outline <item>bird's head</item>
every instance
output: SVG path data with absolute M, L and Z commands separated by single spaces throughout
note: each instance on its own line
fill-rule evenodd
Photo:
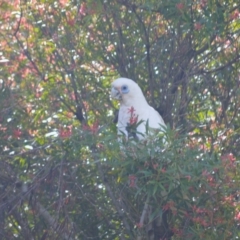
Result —
M 136 100 L 136 101 L 140 101 L 141 100 L 145 103 L 146 101 L 141 89 L 138 85 L 137 83 L 130 79 L 126 78 L 119 78 L 112 82 L 111 94 L 112 98 L 119 100 L 122 103 L 128 105 L 132 105 L 132 102 Z

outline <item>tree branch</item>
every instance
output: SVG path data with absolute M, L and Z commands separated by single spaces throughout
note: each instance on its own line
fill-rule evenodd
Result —
M 100 176 L 102 180 L 111 199 L 119 215 L 120 216 L 124 226 L 128 233 L 129 234 L 131 235 L 131 230 L 130 226 L 127 221 L 125 214 L 122 209 L 120 205 L 115 197 L 113 192 L 109 184 L 108 184 L 104 175 L 102 167 L 100 162 L 96 161 L 96 163 L 98 170 Z M 121 236 L 121 239 L 123 240 L 126 238 L 123 236 Z
M 238 54 L 234 57 L 236 58 L 234 58 L 226 64 L 217 68 L 207 71 L 203 70 L 202 73 L 206 73 L 204 74 L 216 72 L 221 70 L 227 67 L 228 67 L 234 63 L 239 61 L 240 59 L 240 55 Z
M 141 25 L 143 29 L 145 41 L 145 45 L 147 58 L 147 65 L 149 80 L 149 84 L 148 84 L 150 88 L 151 96 L 151 101 L 153 105 L 155 105 L 154 90 L 153 82 L 152 65 L 150 50 L 151 47 L 149 39 L 149 33 L 148 33 L 145 25 L 138 13 L 137 13 L 135 5 L 133 7 L 132 5 L 132 10 L 136 16 Z
M 55 230 L 56 230 L 59 225 L 57 222 L 57 220 L 53 218 L 45 208 L 38 202 L 36 204 L 36 208 L 38 212 L 51 227 Z M 71 233 L 66 233 L 66 231 L 65 229 L 63 235 L 64 239 L 68 240 L 72 240 L 74 239 L 70 237 Z

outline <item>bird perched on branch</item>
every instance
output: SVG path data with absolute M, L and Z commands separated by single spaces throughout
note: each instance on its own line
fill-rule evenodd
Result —
M 120 104 L 120 109 L 119 109 L 117 125 L 118 129 L 118 135 L 125 135 L 128 140 L 131 136 L 140 140 L 146 139 L 147 135 L 152 135 L 157 133 L 155 132 L 164 132 L 164 128 L 166 128 L 164 121 L 159 113 L 147 103 L 142 91 L 138 84 L 132 80 L 127 78 L 118 78 L 112 83 L 111 94 L 112 98 L 119 100 Z M 135 128 L 133 131 L 133 126 Z

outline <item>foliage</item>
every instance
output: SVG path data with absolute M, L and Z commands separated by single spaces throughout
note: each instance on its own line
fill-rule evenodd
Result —
M 0 50 L 0 152 L 0 239 L 205 239 L 236 239 L 240 237 L 239 171 L 240 137 L 239 45 L 240 17 L 238 1 L 234 0 L 176 0 L 154 1 L 96 0 L 77 1 L 73 0 L 15 1 L 3 0 L 0 4 L 1 17 Z M 119 76 L 128 77 L 138 82 L 150 104 L 160 112 L 168 126 L 166 133 L 167 144 L 162 144 L 162 136 L 146 143 L 128 141 L 119 149 L 113 115 L 118 107 L 109 97 L 110 82 Z

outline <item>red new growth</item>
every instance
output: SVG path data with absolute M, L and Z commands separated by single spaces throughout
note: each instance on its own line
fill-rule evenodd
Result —
M 80 14 L 85 16 L 87 11 L 87 8 L 86 3 L 82 3 L 80 7 L 80 8 L 79 12 Z
M 136 227 L 138 228 L 142 228 L 143 226 L 143 224 L 141 223 L 136 223 Z
M 196 30 L 200 30 L 203 26 L 199 23 L 198 22 L 194 24 L 194 29 Z
M 228 154 L 224 154 L 226 155 L 221 156 L 221 160 L 224 162 L 230 162 L 231 164 L 235 163 L 236 159 L 233 155 L 234 154 L 230 153 Z
M 134 187 L 132 188 L 136 187 L 136 181 L 137 177 L 134 175 L 129 175 L 128 179 L 129 177 L 129 187 Z
M 158 168 L 159 164 L 153 164 L 153 168 L 156 169 Z
M 61 128 L 59 131 L 59 137 L 64 139 L 65 138 L 69 138 L 72 134 L 72 126 L 68 126 L 70 127 L 66 127 L 68 128 L 66 129 Z
M 169 210 L 173 210 L 175 203 L 172 201 L 170 201 L 166 203 L 162 208 L 164 210 L 166 210 L 164 211 L 171 209 Z
M 138 116 L 136 116 L 135 112 L 134 114 L 135 110 L 134 107 L 130 107 L 128 110 L 128 113 L 130 113 L 129 124 L 132 125 L 136 124 L 138 121 Z
M 167 172 L 166 171 L 166 168 L 162 168 L 161 171 L 163 173 Z
M 135 110 L 134 107 L 130 107 L 128 110 L 128 114 L 129 113 L 132 115 L 134 115 Z
M 176 3 L 176 7 L 178 10 L 182 10 L 184 7 L 184 3 L 178 3 L 177 5 Z
M 83 125 L 83 129 L 89 131 L 94 135 L 97 134 L 99 127 L 99 123 L 100 122 L 96 121 L 90 126 L 87 125 Z
M 20 129 L 14 129 L 13 132 L 13 137 L 17 139 L 19 139 L 21 137 L 22 133 Z
M 237 10 L 233 12 L 230 16 L 230 20 L 232 20 L 240 18 L 240 13 L 238 9 Z
M 238 210 L 235 215 L 235 220 L 240 222 L 240 212 Z
M 187 180 L 190 181 L 191 180 L 191 176 L 190 175 L 186 175 L 185 178 L 189 179 Z

